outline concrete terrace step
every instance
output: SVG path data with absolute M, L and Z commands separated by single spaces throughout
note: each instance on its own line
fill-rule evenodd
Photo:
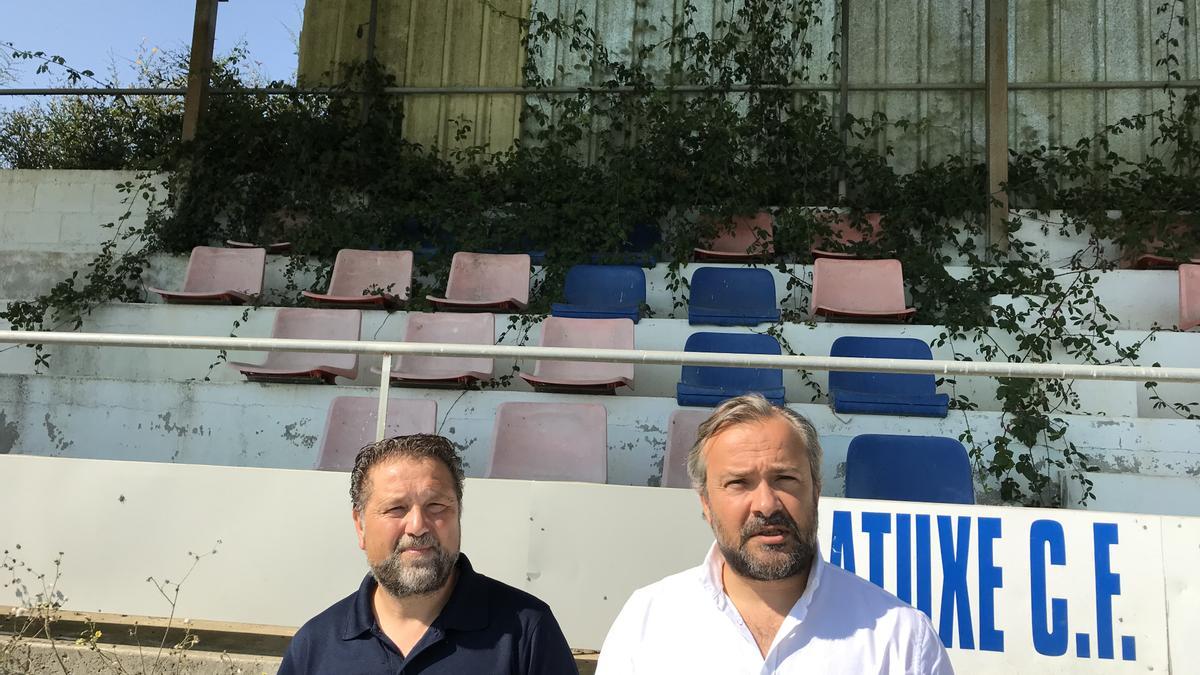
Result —
M 315 466 L 329 402 L 338 395 L 374 396 L 374 388 L 198 382 L 144 382 L 116 379 L 5 375 L 0 376 L 0 453 L 29 455 L 299 469 Z M 496 407 L 507 401 L 600 402 L 608 411 L 608 483 L 632 485 L 659 484 L 669 417 L 678 407 L 673 399 L 656 397 L 598 397 L 513 391 L 392 390 L 390 398 L 434 400 L 438 405 L 438 430 L 459 446 L 469 476 L 480 477 L 487 473 Z M 1113 419 L 1065 415 L 1068 429 L 1065 441 L 1075 443 L 1103 473 L 1187 477 L 1200 475 L 1200 422 L 1183 420 Z M 855 435 L 871 433 L 957 437 L 969 430 L 979 442 L 998 434 L 1007 418 L 996 412 L 955 412 L 945 419 L 835 414 L 826 405 L 790 404 L 792 408 L 809 417 L 820 432 L 824 448 L 825 495 L 841 496 L 846 448 Z
M 50 374 L 154 381 L 210 378 L 222 382 L 242 382 L 242 375 L 220 362 L 217 351 L 136 349 L 60 346 L 51 348 Z M 248 311 L 235 307 L 113 303 L 99 308 L 86 318 L 83 331 L 94 332 L 226 336 L 233 332 L 242 337 L 268 337 L 276 308 L 265 307 Z M 1154 392 L 1135 382 L 1075 381 L 1073 388 L 1079 403 L 1065 402 L 1062 411 L 1120 417 L 1175 418 L 1174 411 L 1155 407 Z M 880 324 L 791 323 L 784 325 L 783 336 L 796 354 L 827 355 L 834 339 L 844 335 L 914 337 L 930 343 L 945 331 L 937 326 Z M 636 326 L 635 343 L 637 349 L 681 350 L 688 335 L 697 331 L 762 332 L 766 325 L 760 328 L 691 326 L 683 319 L 644 319 Z M 1140 365 L 1200 367 L 1200 333 L 1163 332 L 1143 344 Z M 680 367 L 638 364 L 633 391 L 623 389 L 617 394 L 674 398 Z M 826 402 L 827 373 L 813 371 L 806 376 L 791 369 L 783 374 L 789 403 Z M 962 376 L 955 384 L 944 383 L 939 390 L 952 396 L 966 396 L 983 410 L 1000 410 L 994 379 Z M 363 312 L 362 338 L 366 340 L 402 341 L 408 313 Z M 540 338 L 540 324 L 514 328 L 511 315 L 496 316 L 496 338 L 501 344 L 537 344 Z M 0 352 L 0 373 L 34 374 L 31 349 L 16 347 Z M 951 360 L 958 358 L 984 359 L 976 344 L 969 339 L 933 348 L 934 358 Z M 1167 401 L 1184 403 L 1200 400 L 1200 384 L 1160 384 L 1156 393 Z M 378 384 L 378 377 L 370 369 L 380 367 L 379 357 L 360 357 L 360 374 L 354 385 Z M 1115 340 L 1123 346 L 1146 340 L 1146 331 L 1116 331 Z M 1012 335 L 994 329 L 988 338 L 1012 353 L 1017 352 Z M 512 375 L 515 361 L 496 360 L 494 376 Z M 255 362 L 262 358 L 260 351 L 229 354 L 228 359 Z M 522 379 L 513 377 L 510 389 L 530 390 Z M 1116 358 L 1114 349 L 1101 349 L 1101 358 Z M 1057 361 L 1072 362 L 1069 353 L 1056 354 Z M 522 370 L 532 371 L 533 363 L 520 363 Z

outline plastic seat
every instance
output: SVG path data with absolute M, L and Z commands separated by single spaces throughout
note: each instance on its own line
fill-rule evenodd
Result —
M 858 220 L 848 213 L 834 213 L 824 212 L 817 217 L 828 222 L 831 230 L 829 238 L 819 238 L 812 243 L 811 252 L 814 258 L 826 257 L 831 258 L 853 259 L 858 257 L 855 253 L 847 249 L 863 243 L 869 244 L 877 242 L 881 236 L 883 214 L 876 212 L 866 212 Z
M 319 304 L 343 307 L 359 307 L 369 309 L 396 309 L 408 300 L 412 279 L 413 255 L 412 251 L 378 251 L 341 249 L 336 257 L 327 294 L 304 291 L 303 295 Z
M 830 398 L 834 412 L 915 416 L 946 417 L 948 409 L 948 395 L 936 393 L 936 383 L 934 375 L 870 372 L 829 371 Z M 836 357 L 860 357 L 864 358 L 932 360 L 932 352 L 924 341 L 912 338 L 899 338 L 844 336 L 836 339 L 831 347 L 830 355 Z
M 329 406 L 322 443 L 316 468 L 325 470 L 348 471 L 352 469 L 358 452 L 361 448 L 375 440 L 378 399 L 373 397 L 335 397 Z M 414 400 L 390 399 L 388 405 L 385 426 L 385 438 L 421 433 L 436 434 L 437 420 L 437 403 L 431 400 Z
M 635 366 L 631 363 L 617 363 L 551 360 L 537 360 L 532 374 L 520 373 L 521 377 L 539 391 L 574 393 L 593 393 L 612 394 L 620 386 L 632 386 Z M 602 349 L 634 349 L 634 323 L 627 318 L 613 319 L 577 319 L 551 316 L 543 321 L 541 329 L 541 347 L 568 347 Z
M 831 318 L 878 322 L 907 320 L 916 310 L 905 306 L 903 270 L 900 261 L 894 259 L 876 260 L 848 260 L 819 258 L 814 261 L 812 303 L 814 314 Z
M 640 321 L 640 309 L 646 300 L 646 280 L 644 270 L 638 266 L 575 265 L 567 272 L 564 291 L 566 302 L 552 304 L 552 316 L 559 317 L 599 319 L 627 318 L 636 323 Z
M 1180 314 L 1179 329 L 1185 331 L 1200 326 L 1200 264 L 1184 264 L 1179 266 L 1179 282 Z
M 528 303 L 531 270 L 529 254 L 491 254 L 458 252 L 453 255 L 445 297 L 427 296 L 429 300 L 443 310 L 506 312 L 524 309 Z
M 308 383 L 321 382 L 333 384 L 337 375 L 352 380 L 358 375 L 358 358 L 356 354 L 332 354 L 290 351 L 272 351 L 267 353 L 264 363 L 258 365 L 236 362 L 228 363 L 251 381 Z M 280 308 L 276 313 L 271 334 L 273 338 L 356 341 L 360 339 L 361 314 L 359 310 L 342 310 L 295 308 Z
M 694 248 L 695 258 L 700 261 L 745 262 L 760 260 L 774 253 L 773 242 L 774 216 L 767 212 L 760 212 L 752 216 L 735 216 L 728 221 L 717 225 L 716 237 L 706 246 Z
M 773 274 L 764 269 L 702 267 L 695 271 L 690 282 L 688 313 L 689 324 L 695 325 L 699 324 L 729 326 L 778 322 L 781 313 L 776 304 L 776 292 Z
M 191 251 L 182 291 L 170 291 L 154 288 L 147 289 L 158 294 L 168 303 L 219 304 L 244 304 L 252 301 L 254 297 L 262 293 L 266 251 L 261 248 L 235 249 L 202 246 L 197 246 Z
M 479 380 L 491 380 L 494 367 L 493 359 L 484 357 L 455 357 L 403 355 L 396 359 L 390 377 L 392 384 L 424 386 L 469 386 Z M 471 314 L 441 313 L 409 313 L 404 340 L 408 342 L 454 344 L 495 345 L 494 315 L 489 313 Z
M 955 439 L 940 437 L 885 435 L 858 435 L 850 442 L 847 454 L 845 482 L 845 494 L 847 498 L 966 504 L 975 503 L 972 472 L 968 455 L 963 445 Z
M 726 399 L 756 391 L 773 403 L 780 405 L 784 404 L 785 396 L 781 369 L 701 366 L 682 366 L 681 380 L 677 385 L 677 401 L 679 405 L 714 407 Z M 764 334 L 753 334 L 698 332 L 691 335 L 685 343 L 685 352 L 733 353 L 781 355 L 781 348 L 775 338 Z
M 605 483 L 607 479 L 607 414 L 604 406 L 596 404 L 507 402 L 497 407 L 493 438 L 492 459 L 487 476 L 493 478 L 572 481 Z
M 679 409 L 672 413 L 669 422 L 661 486 L 676 488 L 689 488 L 693 487 L 687 472 L 687 458 L 698 436 L 698 426 L 712 415 L 712 409 Z

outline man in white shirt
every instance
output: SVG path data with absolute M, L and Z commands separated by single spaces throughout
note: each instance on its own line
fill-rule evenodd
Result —
M 688 457 L 688 471 L 716 540 L 702 564 L 634 592 L 613 624 L 601 650 L 597 675 L 684 673 L 731 675 L 813 673 L 954 675 L 947 655 L 927 616 L 883 590 L 822 560 L 817 543 L 817 504 L 819 496 L 821 451 L 816 431 L 806 418 L 784 407 L 776 407 L 757 394 L 726 400 L 699 428 L 698 438 Z

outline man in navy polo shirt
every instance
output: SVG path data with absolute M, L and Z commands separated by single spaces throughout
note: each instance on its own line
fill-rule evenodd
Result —
M 388 439 L 367 446 L 358 453 L 350 480 L 354 525 L 372 571 L 356 591 L 306 623 L 295 635 L 282 662 L 279 673 L 398 674 L 578 674 L 573 656 L 550 608 L 536 597 L 475 572 L 465 555 L 460 554 L 462 500 L 464 477 L 461 460 L 448 440 L 439 436 L 421 434 Z

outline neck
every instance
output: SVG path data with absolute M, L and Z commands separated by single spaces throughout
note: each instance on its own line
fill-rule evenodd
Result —
M 394 596 L 380 585 L 376 584 L 373 596 L 373 607 L 377 617 L 381 623 L 388 619 L 403 622 L 418 622 L 427 626 L 435 620 L 447 603 L 454 588 L 458 577 L 458 570 L 454 569 L 444 586 L 430 593 L 400 597 Z
M 768 609 L 781 616 L 788 614 L 803 594 L 806 588 L 813 562 L 804 573 L 778 580 L 764 581 L 743 577 L 732 570 L 730 566 L 722 561 L 721 570 L 722 581 L 726 593 L 740 610 L 751 606 Z

